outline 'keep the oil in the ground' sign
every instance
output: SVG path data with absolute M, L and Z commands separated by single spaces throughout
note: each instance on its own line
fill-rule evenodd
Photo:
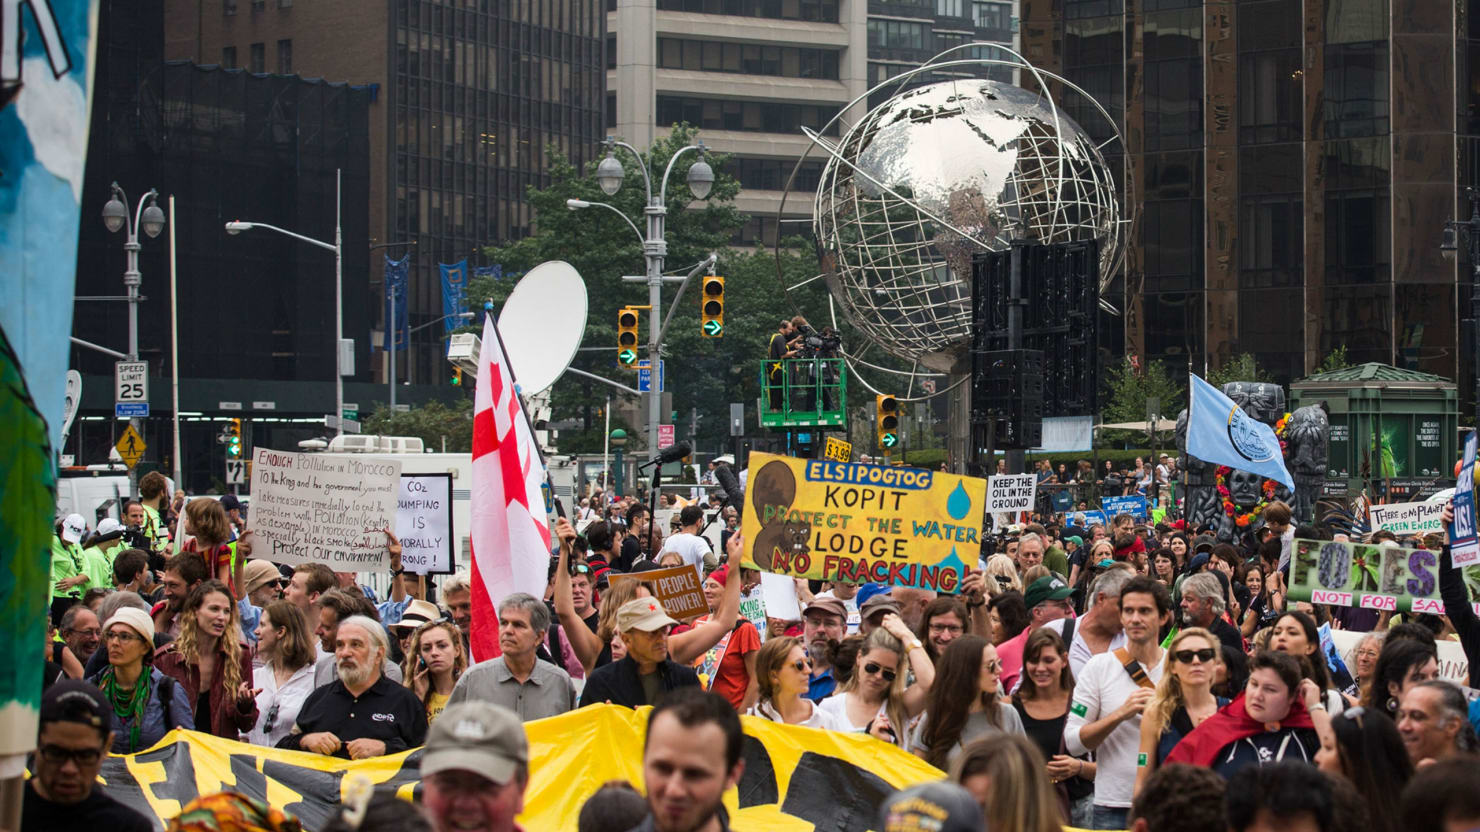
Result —
M 1032 473 L 1019 475 L 997 475 L 988 478 L 986 510 L 991 513 L 1000 513 L 1032 511 L 1036 494 L 1036 478 Z

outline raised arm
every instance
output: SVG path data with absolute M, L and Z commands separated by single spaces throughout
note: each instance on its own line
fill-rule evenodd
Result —
M 669 638 L 669 650 L 673 661 L 687 665 L 693 662 L 734 628 L 738 618 L 740 589 L 743 583 L 739 566 L 744 541 L 741 534 L 737 532 L 730 537 L 727 546 L 727 553 L 731 566 L 727 571 L 724 591 L 715 613 L 708 621 L 692 629 Z
M 554 600 L 557 616 L 577 657 L 588 674 L 593 670 L 602 650 L 603 644 L 576 612 L 574 606 L 569 571 L 569 560 L 572 550 L 572 542 L 576 535 L 575 530 L 566 518 L 560 517 L 556 524 L 556 533 L 560 540 L 560 545 L 554 587 Z

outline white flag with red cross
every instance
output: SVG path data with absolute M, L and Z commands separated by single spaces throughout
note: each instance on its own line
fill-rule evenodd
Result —
M 476 388 L 472 446 L 471 531 L 472 618 L 470 644 L 474 663 L 501 655 L 496 607 L 504 597 L 519 591 L 541 598 L 547 582 L 550 536 L 542 487 L 546 473 L 514 382 L 513 374 L 491 315 L 485 318 Z

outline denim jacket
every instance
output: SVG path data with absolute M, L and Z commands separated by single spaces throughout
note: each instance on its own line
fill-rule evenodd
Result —
M 158 669 L 148 667 L 152 682 L 151 696 L 143 712 L 138 747 L 129 748 L 131 720 L 123 720 L 114 712 L 111 730 L 115 733 L 112 752 L 116 754 L 123 754 L 146 750 L 158 742 L 171 730 L 176 727 L 190 729 L 194 723 L 192 707 L 183 686 L 172 681 L 173 693 L 170 702 L 168 719 L 166 719 L 165 706 L 160 694 L 162 680 L 168 678 Z M 91 683 L 98 686 L 102 673 L 87 679 Z

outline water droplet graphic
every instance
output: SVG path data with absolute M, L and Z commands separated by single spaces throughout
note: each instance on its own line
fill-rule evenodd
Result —
M 963 520 L 967 515 L 971 506 L 971 499 L 965 490 L 962 482 L 958 481 L 957 487 L 948 497 L 946 508 L 948 515 L 955 520 Z

